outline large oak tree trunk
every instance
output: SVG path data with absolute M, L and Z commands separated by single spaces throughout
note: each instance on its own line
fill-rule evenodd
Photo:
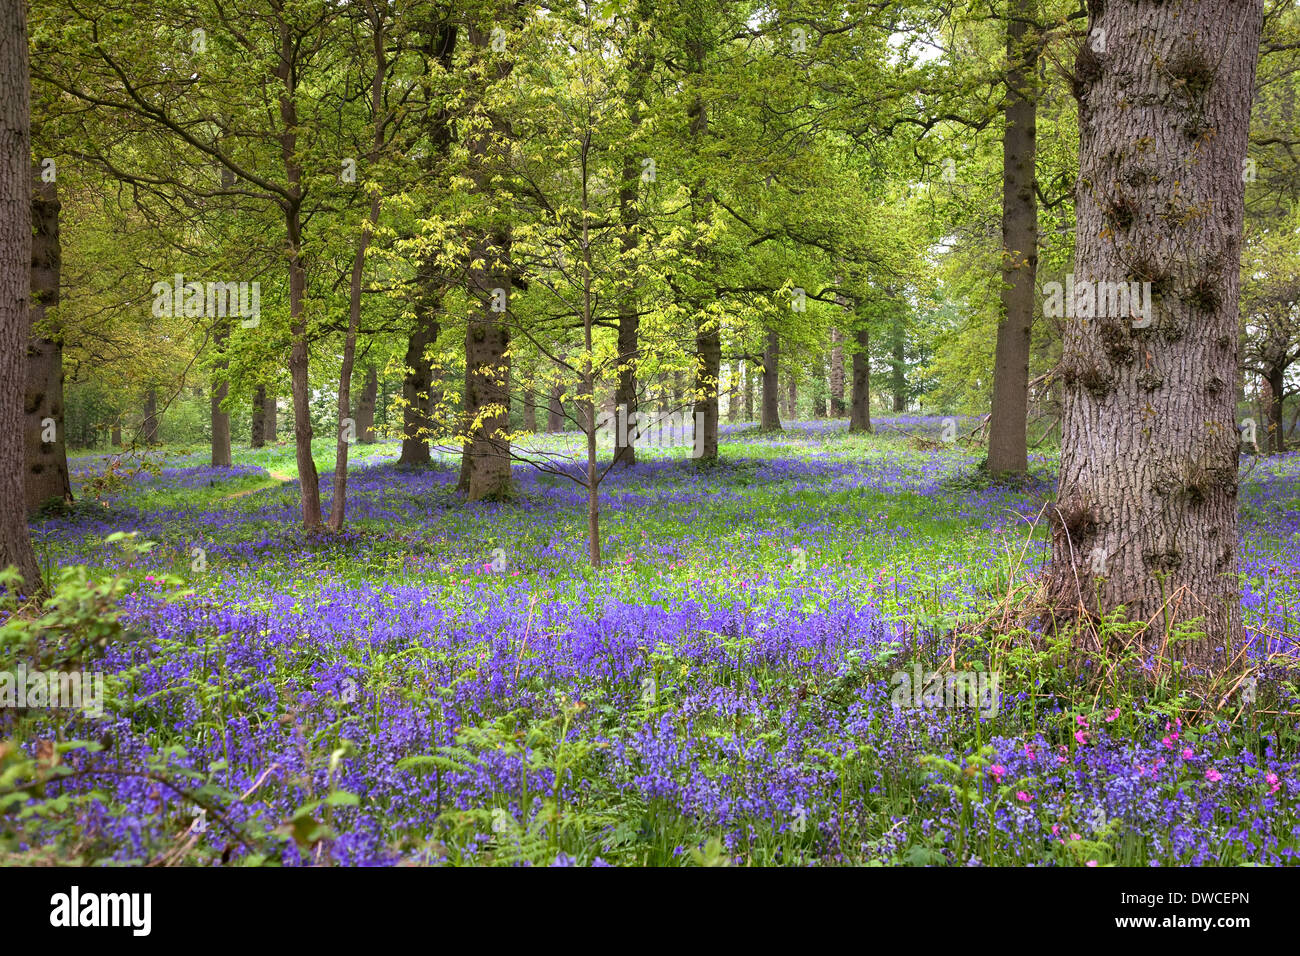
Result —
M 1036 0 L 1012 0 L 1006 31 L 1008 68 L 1003 143 L 1002 275 L 1001 314 L 995 351 L 992 410 L 989 435 L 988 470 L 994 474 L 1023 474 L 1027 467 L 1027 428 L 1029 365 L 1037 263 L 1036 138 L 1036 66 L 1038 55 L 1038 33 L 1029 22 L 1036 12 Z
M 60 205 L 54 183 L 36 182 L 31 207 L 33 228 L 31 274 L 31 331 L 29 339 L 24 411 L 25 479 L 26 507 L 31 513 L 50 500 L 72 501 L 66 454 L 63 353 L 61 329 L 47 327 L 47 309 L 58 306 L 61 257 L 59 226 Z
M 26 593 L 37 593 L 43 586 L 27 528 L 24 486 L 24 396 L 30 321 L 29 306 L 32 266 L 32 191 L 30 143 L 30 97 L 25 3 L 21 0 L 0 0 L 0 86 L 5 92 L 0 98 L 0 569 L 16 565 Z
M 509 424 L 510 397 L 509 304 L 512 282 L 510 266 L 511 235 L 509 227 L 499 224 L 495 227 L 476 226 L 469 250 L 468 286 L 470 310 L 466 325 L 466 374 L 464 409 L 467 437 L 463 447 L 461 476 L 458 487 L 471 501 L 508 498 L 512 493 Z M 505 128 L 499 117 L 490 117 L 490 122 L 471 133 L 467 142 L 471 180 L 479 197 L 491 196 L 494 165 L 508 148 Z M 467 33 L 479 56 L 488 56 L 490 34 L 472 25 Z M 513 65 L 498 57 L 493 69 L 498 80 L 508 75 Z
M 1242 636 L 1236 553 L 1239 439 L 1234 420 L 1238 350 L 1237 303 L 1243 219 L 1243 178 L 1262 2 L 1112 0 L 1094 6 L 1089 40 L 1081 49 L 1077 70 L 1081 138 L 1074 282 L 1150 282 L 1150 323 L 1123 315 L 1066 318 L 1060 375 L 1064 385 L 1062 453 L 1048 582 L 1059 611 L 1112 612 L 1123 605 L 1131 619 L 1153 622 L 1141 639 L 1147 653 L 1160 649 L 1170 623 L 1201 617 L 1207 640 L 1171 647 L 1168 652 L 1201 661 Z

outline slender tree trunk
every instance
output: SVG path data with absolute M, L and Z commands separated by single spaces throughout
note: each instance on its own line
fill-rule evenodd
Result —
M 300 510 L 303 526 L 311 532 L 320 529 L 322 522 L 318 475 L 312 452 L 313 430 L 310 417 L 309 344 L 305 309 L 306 277 L 302 258 L 301 187 L 302 171 L 297 139 L 299 122 L 295 99 L 297 75 L 293 67 L 296 59 L 295 38 L 287 21 L 281 20 L 279 27 L 280 57 L 275 73 L 281 87 L 278 102 L 281 129 L 279 143 L 290 197 L 283 203 L 288 259 L 291 346 L 289 364 L 294 422 L 295 457 L 300 487 Z
M 1029 366 L 1037 259 L 1037 207 L 1035 187 L 1038 31 L 1030 25 L 1037 12 L 1037 0 L 1012 0 L 1006 31 L 1008 65 L 1004 136 L 1002 233 L 1003 239 L 1001 314 L 995 353 L 992 411 L 989 436 L 988 469 L 992 474 L 1024 474 L 1027 467 L 1027 426 Z
M 782 429 L 779 411 L 779 379 L 778 372 L 780 356 L 780 343 L 778 334 L 774 330 L 767 333 L 762 380 L 760 429 L 764 431 L 778 431 Z
M 252 399 L 250 444 L 252 448 L 261 448 L 265 446 L 266 440 L 266 386 L 257 386 Z
M 0 0 L 0 86 L 5 92 L 0 98 L 0 568 L 15 566 L 23 581 L 21 593 L 36 594 L 43 590 L 43 582 L 29 536 L 26 517 L 24 484 L 24 403 L 30 324 L 29 303 L 32 273 L 32 197 L 30 123 L 30 96 L 25 5 L 21 0 Z
M 1129 315 L 1094 315 L 1085 299 L 1065 324 L 1061 370 L 1064 392 L 1062 451 L 1048 581 L 1059 615 L 1081 606 L 1089 613 L 1110 613 L 1123 606 L 1132 620 L 1153 622 L 1140 638 L 1139 648 L 1204 661 L 1219 648 L 1237 649 L 1242 635 L 1236 552 L 1239 441 L 1233 387 L 1238 361 L 1238 287 L 1243 218 L 1242 160 L 1246 153 L 1263 3 L 1193 0 L 1155 5 L 1145 0 L 1111 0 L 1095 7 L 1089 38 L 1104 37 L 1104 52 L 1082 47 L 1078 83 L 1081 133 L 1074 282 L 1151 282 L 1150 311 L 1137 323 Z M 1167 625 L 1199 617 L 1206 639 L 1166 647 Z
M 374 362 L 368 362 L 366 369 L 366 376 L 354 417 L 356 422 L 358 438 L 363 444 L 372 444 L 376 442 L 375 417 L 378 383 L 377 369 Z
M 351 385 L 362 302 L 365 257 L 381 213 L 381 193 L 376 190 L 371 193 L 368 214 L 357 239 L 350 278 L 349 297 L 349 318 L 340 370 L 338 401 L 338 433 L 336 439 L 336 459 L 328 528 L 335 532 L 341 531 L 345 520 L 350 442 L 356 438 L 357 421 L 348 422 L 351 405 Z M 374 68 L 371 91 L 372 143 L 367 159 L 371 169 L 377 167 L 383 146 L 388 117 L 384 107 L 384 88 L 388 64 L 386 49 L 386 8 L 373 2 L 366 4 L 367 17 L 370 21 Z
M 872 432 L 872 425 L 870 415 L 870 346 L 869 333 L 866 328 L 860 328 L 855 332 L 856 346 L 852 356 L 852 375 L 850 421 L 849 432 Z
M 48 327 L 47 309 L 58 306 L 61 265 L 61 250 L 59 230 L 60 205 L 54 183 L 44 183 L 33 173 L 35 187 L 31 207 L 33 229 L 31 275 L 31 332 L 28 345 L 24 427 L 26 507 L 30 513 L 52 499 L 72 501 L 66 452 L 62 329 Z
M 787 413 L 787 418 L 792 421 L 796 418 L 798 401 L 797 384 L 793 368 L 790 368 L 787 383 L 788 394 Z

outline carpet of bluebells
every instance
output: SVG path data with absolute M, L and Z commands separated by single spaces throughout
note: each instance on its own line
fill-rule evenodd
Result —
M 238 452 L 234 469 L 207 468 L 202 451 L 123 462 L 102 454 L 72 461 L 78 505 L 33 522 L 33 537 L 48 568 L 83 565 L 120 581 L 121 629 L 90 665 L 106 672 L 109 703 L 98 720 L 51 710 L 0 716 L 0 739 L 46 768 L 57 759 L 67 776 L 0 804 L 1 854 L 94 862 L 613 865 L 1111 865 L 1291 864 L 1300 848 L 1300 713 L 1291 656 L 1300 601 L 1300 455 L 1243 462 L 1241 565 L 1252 680 L 1206 708 L 1188 674 L 1147 681 L 1101 675 L 1044 635 L 989 626 L 990 609 L 1029 586 L 1045 561 L 1053 463 L 1035 458 L 1028 481 L 1009 490 L 972 479 L 975 452 L 938 443 L 939 419 L 882 420 L 874 436 L 849 436 L 842 423 L 796 423 L 777 435 L 724 427 L 721 463 L 701 468 L 683 448 L 657 449 L 602 485 L 603 567 L 587 563 L 585 489 L 566 479 L 517 466 L 515 500 L 470 505 L 455 494 L 455 460 L 413 470 L 396 467 L 396 445 L 355 446 L 346 532 L 311 536 L 300 531 L 290 446 Z M 954 706 L 895 706 L 894 675 L 914 666 L 1000 673 L 998 713 Z

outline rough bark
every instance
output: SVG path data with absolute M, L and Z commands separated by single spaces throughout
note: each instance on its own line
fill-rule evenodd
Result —
M 34 192 L 31 207 L 33 229 L 31 271 L 31 332 L 29 336 L 24 412 L 24 453 L 26 506 L 31 513 L 50 500 L 72 501 L 67 462 L 64 395 L 63 346 L 61 329 L 50 326 L 47 309 L 58 306 L 61 258 L 59 227 L 60 205 L 54 183 L 42 183 L 34 174 Z
M 510 386 L 510 361 L 509 302 L 512 279 L 509 263 L 512 236 L 508 226 L 475 227 L 470 244 L 467 274 L 470 312 L 466 326 L 465 441 L 463 446 L 460 488 L 470 501 L 504 499 L 512 494 L 509 430 Z M 493 168 L 507 146 L 504 124 L 499 117 L 490 117 L 490 123 L 471 132 L 467 144 L 471 180 L 478 195 L 487 196 L 492 192 Z M 490 34 L 472 25 L 467 35 L 480 56 L 487 56 Z M 513 67 L 498 55 L 494 69 L 498 80 L 504 78 Z
M 776 331 L 769 331 L 767 335 L 762 376 L 760 429 L 766 431 L 777 431 L 782 429 L 779 410 L 779 377 L 778 372 L 780 356 L 780 341 Z
M 1239 441 L 1233 387 L 1238 362 L 1237 305 L 1243 218 L 1243 167 L 1262 14 L 1259 0 L 1231 4 L 1202 0 L 1164 3 L 1110 0 L 1093 8 L 1092 36 L 1105 36 L 1105 53 L 1084 45 L 1075 88 L 1080 101 L 1081 154 L 1077 201 L 1075 281 L 1151 282 L 1150 325 L 1125 317 L 1066 317 L 1060 377 L 1064 384 L 1062 452 L 1048 582 L 1060 615 L 1081 606 L 1088 614 L 1126 608 L 1130 619 L 1152 622 L 1140 642 L 1150 654 L 1163 646 L 1167 623 L 1201 618 L 1206 639 L 1165 648 L 1167 653 L 1201 661 L 1242 638 L 1236 552 Z
M 0 0 L 0 87 L 6 92 L 0 98 L 0 568 L 15 566 L 23 580 L 22 592 L 37 593 L 44 587 L 27 528 L 24 487 L 24 437 L 23 409 L 30 321 L 29 306 L 32 265 L 30 98 L 25 4 L 20 0 Z
M 845 394 L 845 376 L 843 342 L 843 335 L 837 327 L 832 327 L 831 332 L 831 343 L 832 341 L 829 381 L 831 416 L 836 418 L 843 417 L 846 413 Z
M 1001 310 L 994 361 L 992 410 L 989 435 L 988 468 L 992 474 L 1024 474 L 1027 467 L 1027 425 L 1029 366 L 1037 260 L 1037 205 L 1035 187 L 1038 32 L 1030 23 L 1036 12 L 1037 0 L 1012 0 L 1006 30 L 1006 46 L 1008 66 L 1003 144 L 1002 273 Z

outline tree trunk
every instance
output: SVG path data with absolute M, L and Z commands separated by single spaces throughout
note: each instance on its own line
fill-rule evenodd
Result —
M 59 227 L 60 207 L 55 184 L 34 181 L 35 189 L 31 204 L 33 230 L 31 272 L 31 331 L 28 343 L 24 427 L 26 508 L 31 513 L 51 499 L 72 501 L 67 461 L 64 392 L 63 348 L 61 328 L 47 327 L 47 308 L 58 306 L 61 259 Z
M 274 443 L 277 439 L 278 407 L 278 397 L 268 388 L 265 395 L 264 414 L 264 436 L 267 443 Z
M 37 594 L 44 588 L 27 527 L 24 485 L 24 397 L 30 324 L 29 303 L 32 274 L 32 185 L 26 4 L 19 0 L 0 0 L 0 87 L 8 91 L 0 99 L 0 569 L 15 565 L 23 581 L 20 593 Z
M 536 391 L 530 373 L 522 394 L 523 410 L 523 426 L 526 431 L 534 434 L 537 430 L 536 401 Z
M 349 284 L 349 318 L 340 370 L 338 401 L 338 433 L 336 439 L 336 457 L 328 528 L 335 533 L 343 529 L 345 518 L 350 444 L 356 437 L 358 423 L 353 419 L 349 433 L 347 418 L 351 409 L 350 393 L 362 303 L 365 257 L 381 213 L 381 192 L 377 188 L 371 192 L 368 213 L 357 238 Z M 372 53 L 375 70 L 372 78 L 371 97 L 372 139 L 367 159 L 370 170 L 377 168 L 383 147 L 388 116 L 384 108 L 384 96 L 388 62 L 386 47 L 386 8 L 371 4 L 367 9 L 371 30 Z M 373 390 L 370 415 L 373 420 Z
M 228 383 L 225 379 L 229 364 L 226 348 L 228 337 L 228 328 L 224 319 L 217 319 L 217 325 L 214 331 L 214 346 L 219 356 L 215 366 L 215 374 L 210 390 L 211 461 L 212 467 L 228 468 L 232 465 L 230 415 L 220 407 L 228 394 Z
M 744 364 L 744 420 L 748 422 L 754 420 L 754 393 L 755 387 L 752 363 L 747 359 Z
M 992 474 L 1024 474 L 1027 467 L 1027 426 L 1029 366 L 1037 260 L 1037 206 L 1035 188 L 1038 31 L 1029 23 L 1036 14 L 1036 0 L 1012 0 L 1006 30 L 1008 68 L 1003 143 L 1002 275 L 1001 314 L 995 352 L 992 411 L 990 422 L 988 468 Z
M 901 316 L 894 321 L 891 370 L 892 386 L 893 411 L 897 413 L 905 412 L 907 407 L 906 362 L 906 345 L 905 330 Z
M 309 349 L 307 319 L 304 307 L 306 279 L 302 253 L 301 202 L 302 160 L 298 152 L 297 131 L 299 123 L 295 100 L 297 76 L 293 68 L 295 61 L 295 38 L 288 23 L 282 20 L 279 25 L 280 58 L 275 72 L 281 86 L 278 103 L 281 126 L 279 142 L 289 196 L 283 205 L 288 258 L 291 347 L 289 363 L 294 422 L 295 457 L 300 488 L 300 512 L 304 527 L 310 531 L 318 530 L 322 523 L 318 475 L 312 453 L 313 430 L 310 415 Z
M 1286 367 L 1274 365 L 1269 371 L 1267 379 L 1267 426 L 1269 434 L 1269 447 L 1272 454 L 1285 454 L 1285 428 L 1283 411 Z
M 433 414 L 441 399 L 440 389 L 435 388 L 434 371 L 426 351 L 435 344 L 440 334 L 440 317 L 446 286 L 436 255 L 432 253 L 421 265 L 417 279 L 419 286 L 414 307 L 415 324 L 407 340 L 402 388 L 403 408 L 402 442 L 399 465 L 427 465 L 430 461 L 429 437 L 434 425 Z M 436 14 L 423 26 L 424 44 L 422 52 L 428 70 L 436 60 L 440 71 L 447 72 L 452 68 L 459 31 L 458 24 L 438 19 Z M 445 184 L 442 166 L 450 150 L 452 138 L 451 113 L 445 108 L 427 110 L 424 116 L 425 134 L 430 143 L 427 169 L 433 180 L 441 185 Z M 430 90 L 430 102 L 436 101 Z
M 1066 315 L 1061 372 L 1064 390 L 1062 451 L 1048 583 L 1060 614 L 1112 612 L 1123 605 L 1130 619 L 1153 622 L 1139 640 L 1145 654 L 1163 648 L 1167 624 L 1201 617 L 1206 639 L 1167 648 L 1168 653 L 1200 661 L 1242 639 L 1236 553 L 1239 438 L 1233 389 L 1238 357 L 1237 306 L 1243 215 L 1242 159 L 1245 155 L 1262 18 L 1260 2 L 1225 4 L 1208 0 L 1153 5 L 1145 0 L 1109 0 L 1094 16 L 1089 36 L 1105 38 L 1105 53 L 1082 47 L 1078 84 L 1081 135 L 1074 282 L 1150 282 L 1151 293 L 1140 322 L 1112 314 L 1097 317 L 1084 296 L 1078 316 Z
M 798 400 L 797 389 L 797 385 L 793 367 L 791 367 L 787 379 L 787 387 L 788 395 L 786 416 L 788 420 L 793 421 L 796 416 Z
M 562 432 L 564 428 L 563 389 L 559 382 L 552 385 L 549 396 L 547 432 L 552 433 Z
M 831 333 L 832 348 L 829 379 L 830 401 L 830 411 L 833 418 L 842 418 L 846 414 L 845 395 L 845 375 L 843 345 L 843 336 L 838 328 L 832 326 Z
M 110 435 L 110 440 L 113 447 L 120 448 L 123 446 L 121 427 L 120 423 L 115 423 L 111 426 Z
M 408 337 L 404 362 L 403 385 L 403 421 L 402 442 L 399 465 L 426 465 L 430 462 L 429 435 L 433 425 L 432 416 L 434 383 L 432 366 L 426 352 L 440 334 L 435 308 L 430 308 L 421 315 L 421 309 L 417 307 L 416 324 Z
M 512 282 L 509 266 L 511 239 L 509 228 L 479 227 L 475 228 L 469 251 L 468 288 L 471 309 L 466 328 L 466 372 L 465 395 L 466 441 L 463 446 L 461 489 L 470 501 L 503 499 L 512 495 L 509 429 L 510 388 L 509 303 Z M 498 117 L 491 117 L 486 129 L 481 126 L 469 135 L 468 148 L 471 181 L 479 195 L 490 195 L 496 160 L 508 147 L 504 128 Z M 488 57 L 489 35 L 472 26 L 468 36 L 480 56 Z M 509 73 L 512 67 L 498 56 L 494 70 L 499 80 Z
M 780 355 L 780 341 L 776 331 L 769 331 L 767 335 L 762 382 L 760 429 L 766 431 L 777 431 L 782 429 L 779 411 L 779 380 L 778 371 Z
M 265 398 L 266 392 L 265 386 L 257 386 L 252 399 L 251 418 L 250 447 L 255 448 L 261 448 L 265 446 L 265 425 L 266 419 L 265 408 L 266 402 Z
M 378 383 L 377 369 L 374 362 L 368 362 L 366 372 L 366 376 L 354 417 L 359 441 L 365 444 L 372 444 L 376 442 L 375 417 Z
M 870 416 L 870 374 L 869 333 L 866 328 L 860 328 L 855 332 L 856 346 L 852 356 L 852 375 L 850 421 L 849 428 L 850 432 L 872 432 L 872 426 Z
M 156 389 L 149 387 L 145 393 L 144 406 L 140 431 L 140 442 L 148 447 L 158 443 L 159 425 L 157 413 L 157 398 Z

